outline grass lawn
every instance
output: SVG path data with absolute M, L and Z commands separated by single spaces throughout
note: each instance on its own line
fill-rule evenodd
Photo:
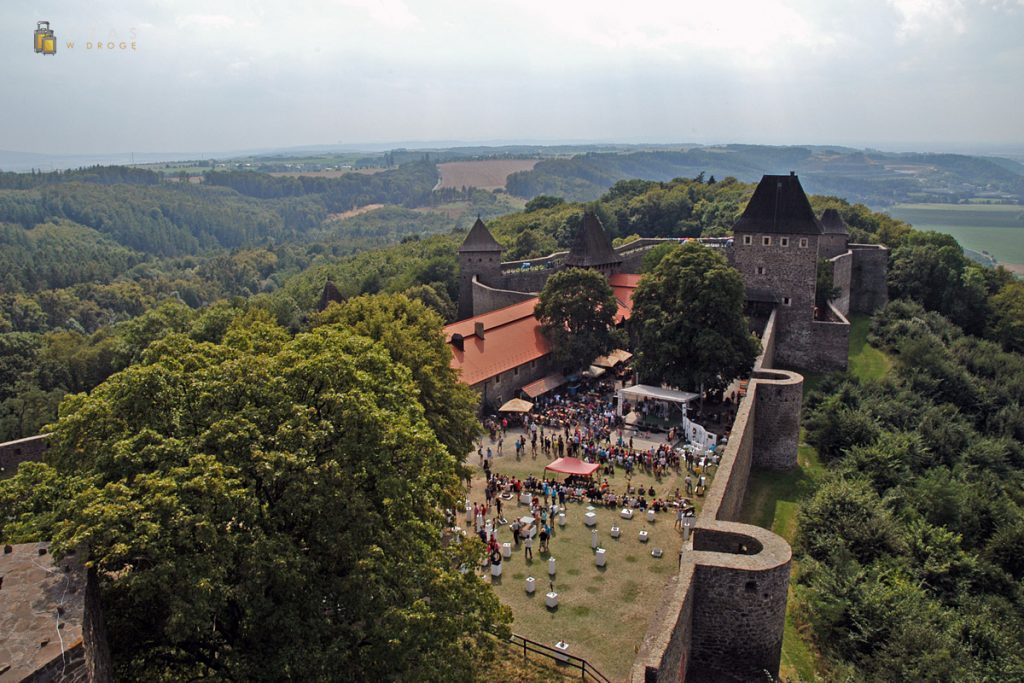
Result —
M 648 621 L 657 608 L 666 581 L 678 570 L 678 560 L 683 534 L 674 529 L 674 512 L 659 513 L 655 522 L 649 524 L 643 514 L 636 512 L 632 520 L 620 519 L 618 510 L 596 507 L 599 546 L 607 550 L 607 565 L 603 568 L 595 567 L 590 528 L 583 525 L 587 504 L 568 503 L 566 527 L 554 526 L 554 536 L 550 543 L 550 555 L 556 558 L 555 590 L 559 593 L 559 606 L 552 611 L 545 607 L 545 594 L 549 589 L 548 554 L 539 552 L 535 538 L 532 563 L 525 560 L 522 547 L 502 563 L 503 575 L 491 583 L 500 600 L 511 608 L 514 616 L 513 632 L 552 646 L 561 639 L 570 644 L 569 653 L 586 659 L 612 680 L 625 679 L 647 628 Z M 503 457 L 494 456 L 494 472 L 518 477 L 541 476 L 548 461 L 540 453 L 535 461 L 530 455 L 517 462 L 511 445 L 518 432 L 510 431 Z M 683 475 L 674 474 L 657 483 L 651 475 L 635 474 L 632 479 L 634 486 L 654 486 L 657 498 L 683 487 Z M 476 471 L 469 494 L 472 501 L 483 502 L 483 471 Z M 608 480 L 614 492 L 623 493 L 627 484 L 622 470 Z M 514 515 L 529 514 L 526 506 L 506 505 L 504 515 L 510 522 Z M 537 591 L 531 596 L 524 591 L 525 579 L 530 575 L 537 579 Z M 499 542 L 511 542 L 511 533 L 505 525 L 498 532 Z M 621 528 L 621 538 L 612 539 L 609 530 L 614 524 Z M 638 541 L 641 529 L 647 529 L 651 539 L 645 544 Z M 653 547 L 663 548 L 663 558 L 651 557 Z M 479 461 L 474 452 L 468 461 L 475 467 Z M 644 448 L 650 443 L 636 439 L 635 446 Z M 693 498 L 699 511 L 703 498 Z
M 869 345 L 867 341 L 870 319 L 867 315 L 851 316 L 850 322 L 851 326 L 849 340 L 849 371 L 861 381 L 870 381 L 879 380 L 887 374 L 892 366 L 892 360 L 887 354 Z

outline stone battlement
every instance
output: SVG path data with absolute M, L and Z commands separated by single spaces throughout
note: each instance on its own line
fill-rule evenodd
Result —
M 762 680 L 767 672 L 775 677 L 779 669 L 792 550 L 784 539 L 765 529 L 738 522 L 752 466 L 787 470 L 795 465 L 803 379 L 798 373 L 770 368 L 775 355 L 776 317 L 772 312 L 762 338 L 763 350 L 755 365 L 747 395 L 738 409 L 732 432 L 693 533 L 693 548 L 682 553 L 679 572 L 667 585 L 660 610 L 650 622 L 645 639 L 632 668 L 630 680 L 634 683 L 717 680 Z

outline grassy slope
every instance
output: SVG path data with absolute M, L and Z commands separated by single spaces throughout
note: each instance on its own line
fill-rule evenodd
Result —
M 752 473 L 743 510 L 742 521 L 773 530 L 792 544 L 795 540 L 800 501 L 813 492 L 816 482 L 825 473 L 815 448 L 804 442 L 802 433 L 798 454 L 798 467 L 790 472 L 757 471 Z M 819 661 L 809 634 L 808 626 L 796 618 L 796 600 L 791 588 L 788 603 L 780 675 L 784 681 L 810 681 L 819 679 Z M 849 363 L 850 372 L 862 381 L 878 380 L 891 369 L 892 362 L 890 358 L 867 343 L 869 318 L 859 315 L 851 320 Z M 805 378 L 805 396 L 820 382 L 821 376 L 807 374 Z M 794 559 L 793 574 L 798 569 Z

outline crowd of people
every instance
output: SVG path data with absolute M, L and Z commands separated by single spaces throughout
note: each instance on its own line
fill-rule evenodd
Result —
M 692 498 L 705 495 L 709 471 L 719 463 L 717 453 L 687 444 L 679 446 L 684 436 L 671 427 L 660 443 L 634 443 L 635 433 L 629 430 L 615 409 L 610 386 L 598 385 L 592 390 L 540 398 L 529 412 L 493 415 L 484 420 L 485 437 L 476 450 L 485 477 L 484 502 L 473 504 L 467 511 L 467 523 L 488 547 L 488 561 L 501 563 L 501 549 L 495 532 L 507 525 L 517 550 L 521 547 L 526 558 L 532 558 L 535 540 L 541 553 L 549 549 L 558 512 L 573 503 L 675 514 L 676 528 L 681 529 L 683 517 L 696 513 Z M 540 477 L 519 477 L 495 472 L 494 459 L 506 457 L 506 438 L 513 440 L 507 454 L 514 452 L 517 459 L 542 455 L 547 460 L 569 456 L 600 465 L 596 476 Z M 682 474 L 685 467 L 683 486 L 659 491 L 656 487 L 667 475 Z M 646 487 L 633 485 L 633 477 L 639 473 L 654 477 L 654 482 Z M 520 505 L 528 505 L 529 511 L 519 515 Z M 615 485 L 619 475 L 625 478 Z

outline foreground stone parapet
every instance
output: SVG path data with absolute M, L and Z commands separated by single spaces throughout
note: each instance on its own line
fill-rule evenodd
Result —
M 736 522 L 740 515 L 752 466 L 784 470 L 796 466 L 803 379 L 798 373 L 769 369 L 774 360 L 776 315 L 771 315 L 762 338 L 763 353 L 756 363 L 746 398 L 739 406 L 732 433 L 693 534 L 692 549 L 684 549 L 679 561 L 679 573 L 667 585 L 661 607 L 650 623 L 630 674 L 634 683 L 690 681 L 766 680 L 766 675 L 777 676 L 780 663 L 792 552 L 787 541 L 766 529 Z

